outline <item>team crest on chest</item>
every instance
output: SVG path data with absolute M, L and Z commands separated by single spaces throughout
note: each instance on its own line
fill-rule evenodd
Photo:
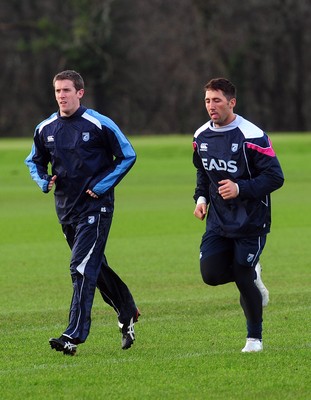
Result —
M 90 137 L 90 133 L 88 132 L 82 132 L 82 138 L 84 142 L 85 142 L 89 141 Z
M 232 143 L 231 147 L 231 151 L 234 152 L 236 152 L 238 149 L 238 144 L 236 143 Z

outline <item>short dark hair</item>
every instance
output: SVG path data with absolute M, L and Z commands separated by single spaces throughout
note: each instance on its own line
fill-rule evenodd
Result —
M 236 88 L 228 79 L 224 78 L 216 78 L 212 79 L 206 84 L 204 88 L 205 92 L 208 90 L 221 90 L 226 98 L 229 100 L 233 98 L 236 98 Z
M 73 83 L 76 90 L 84 89 L 84 82 L 82 76 L 77 72 L 73 70 L 67 70 L 57 73 L 53 79 L 53 85 L 55 88 L 55 82 L 58 80 L 71 80 Z

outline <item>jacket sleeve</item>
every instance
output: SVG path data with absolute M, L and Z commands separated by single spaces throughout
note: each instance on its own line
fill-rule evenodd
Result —
M 90 189 L 99 196 L 116 186 L 130 170 L 136 161 L 136 154 L 130 142 L 113 121 L 105 117 L 106 126 L 103 126 L 103 134 L 107 135 L 107 139 L 114 158 L 111 167 L 104 171 L 100 174 L 93 178 L 89 185 Z
M 282 186 L 284 182 L 284 176 L 279 162 L 273 149 L 272 144 L 267 135 L 265 135 L 260 141 L 246 142 L 245 145 L 245 151 L 249 165 L 251 177 L 247 180 L 238 180 L 237 182 L 239 186 L 239 196 L 242 198 L 248 198 L 253 199 L 262 197 L 268 195 Z
M 28 168 L 32 179 L 37 183 L 40 188 L 44 193 L 48 193 L 48 185 L 51 178 L 51 175 L 48 174 L 48 165 L 50 161 L 50 157 L 49 154 L 41 143 L 40 140 L 40 135 L 37 128 L 35 132 L 34 140 L 31 151 L 25 160 L 25 163 Z
M 194 141 L 193 163 L 197 170 L 196 179 L 196 186 L 193 198 L 197 203 L 198 198 L 202 196 L 203 198 L 204 196 L 208 205 L 209 202 L 209 193 L 210 181 L 203 166 L 202 162 L 196 150 L 196 146 Z

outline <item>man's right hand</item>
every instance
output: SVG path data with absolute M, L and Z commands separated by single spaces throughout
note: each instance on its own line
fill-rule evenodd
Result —
M 195 217 L 203 221 L 207 213 L 207 205 L 204 203 L 200 203 L 202 204 L 197 204 L 195 209 L 194 212 Z
M 52 177 L 50 181 L 49 180 L 48 189 L 49 191 L 52 190 L 53 187 L 57 178 L 57 176 L 55 175 L 53 176 Z

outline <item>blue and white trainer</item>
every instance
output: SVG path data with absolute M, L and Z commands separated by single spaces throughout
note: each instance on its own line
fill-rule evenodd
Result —
M 136 313 L 133 317 L 132 316 L 128 322 L 122 323 L 119 320 L 118 323 L 119 329 L 122 335 L 121 341 L 122 349 L 127 349 L 131 347 L 134 342 L 135 338 L 134 325 L 138 320 L 138 318 L 140 314 L 139 310 L 137 308 Z
M 77 348 L 77 344 L 72 343 L 68 337 L 62 335 L 61 337 L 57 338 L 51 338 L 49 341 L 51 348 L 57 350 L 55 351 L 63 352 L 63 354 L 68 355 L 74 356 L 76 352 Z

